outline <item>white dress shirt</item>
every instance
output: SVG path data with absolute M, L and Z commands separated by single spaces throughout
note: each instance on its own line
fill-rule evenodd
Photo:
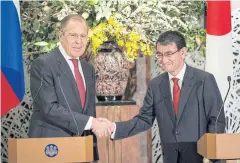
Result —
M 172 100 L 173 98 L 173 86 L 174 84 L 172 78 L 174 78 L 174 77 L 179 79 L 178 84 L 181 90 L 182 86 L 183 80 L 186 69 L 186 65 L 184 62 L 184 65 L 181 71 L 175 76 L 174 76 L 169 73 L 168 73 L 170 85 L 171 90 L 170 88 L 172 96 Z
M 186 65 L 184 62 L 184 65 L 181 71 L 175 76 L 174 76 L 169 73 L 168 72 L 170 85 L 172 97 L 173 100 L 173 86 L 174 84 L 172 78 L 175 77 L 179 79 L 178 83 L 181 90 L 182 86 L 183 80 L 186 69 Z M 116 130 L 116 125 L 114 122 L 115 127 L 114 131 L 111 135 L 111 138 L 114 139 Z
M 79 58 L 73 58 L 68 55 L 67 54 L 65 50 L 64 49 L 60 43 L 59 48 L 59 49 L 61 53 L 65 59 L 69 66 L 72 72 L 75 79 L 76 79 L 75 77 L 74 68 L 73 61 L 72 63 L 71 59 L 77 59 L 78 61 L 78 65 L 79 71 L 82 76 L 84 84 L 85 89 L 86 89 L 86 85 L 84 76 L 82 68 L 81 63 L 79 60 Z M 92 124 L 93 117 L 90 116 L 90 117 L 84 129 L 85 130 L 89 130 L 91 128 Z

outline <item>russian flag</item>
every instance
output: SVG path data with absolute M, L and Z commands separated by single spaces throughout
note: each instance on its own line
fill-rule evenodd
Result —
M 233 76 L 233 68 L 232 45 L 232 37 L 231 33 L 232 29 L 231 24 L 231 5 L 230 0 L 207 0 L 207 22 L 206 51 L 206 61 L 205 70 L 212 73 L 215 77 L 223 99 L 226 95 L 228 88 L 228 83 L 227 76 Z
M 25 89 L 24 80 L 23 66 L 22 45 L 21 39 L 20 16 L 20 10 L 18 1 L 1 1 L 1 40 L 1 116 L 3 116 L 10 110 L 16 106 L 20 103 L 24 96 Z

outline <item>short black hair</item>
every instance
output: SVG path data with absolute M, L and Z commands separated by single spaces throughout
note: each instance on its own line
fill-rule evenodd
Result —
M 63 31 L 66 27 L 69 21 L 74 18 L 78 18 L 80 21 L 85 22 L 86 26 L 87 24 L 85 20 L 81 15 L 76 14 L 72 14 L 70 15 L 69 15 L 65 17 L 61 20 L 60 30 Z
M 184 47 L 186 47 L 186 42 L 184 37 L 180 32 L 176 31 L 168 31 L 161 33 L 157 41 L 156 46 L 157 44 L 164 45 L 168 45 L 172 43 L 175 43 L 177 47 L 178 51 L 179 50 Z

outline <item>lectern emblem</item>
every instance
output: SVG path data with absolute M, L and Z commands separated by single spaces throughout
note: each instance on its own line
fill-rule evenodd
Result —
M 45 152 L 46 156 L 51 157 L 55 157 L 58 153 L 58 147 L 54 144 L 48 144 L 45 148 Z

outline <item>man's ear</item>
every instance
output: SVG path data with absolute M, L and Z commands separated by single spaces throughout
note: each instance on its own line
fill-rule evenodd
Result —
M 58 32 L 58 37 L 60 41 L 63 39 L 63 32 L 61 31 Z
M 187 54 L 187 48 L 185 47 L 183 47 L 181 51 L 183 57 L 185 58 Z
M 185 55 L 187 54 L 187 49 L 188 48 L 184 47 L 182 49 L 182 54 Z

